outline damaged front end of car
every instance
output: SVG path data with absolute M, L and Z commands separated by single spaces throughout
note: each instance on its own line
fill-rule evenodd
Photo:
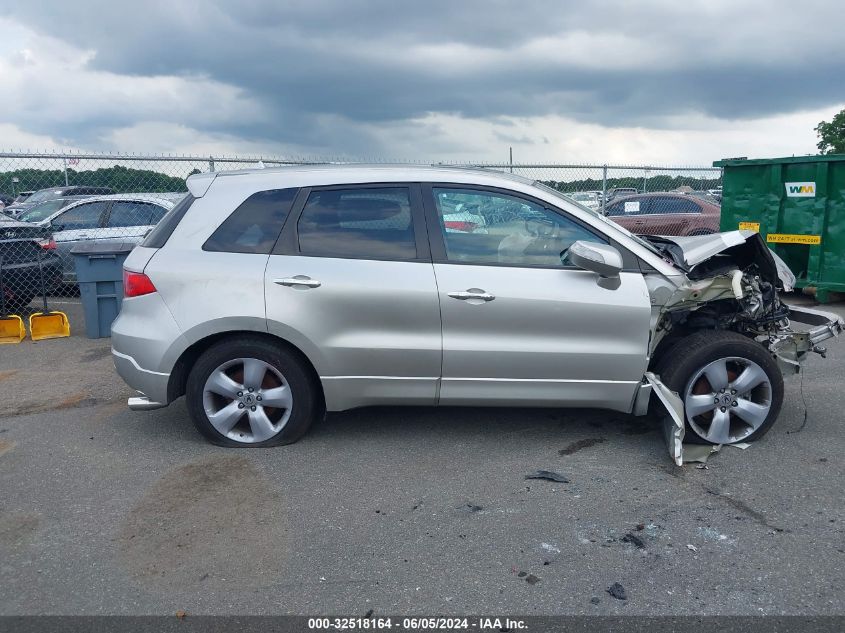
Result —
M 684 462 L 683 444 L 685 417 L 683 401 L 660 380 L 661 363 L 671 356 L 673 344 L 696 332 L 704 330 L 725 330 L 735 332 L 754 340 L 770 352 L 785 376 L 799 373 L 803 362 L 812 351 L 825 357 L 826 350 L 821 344 L 828 339 L 839 335 L 845 328 L 845 322 L 836 315 L 814 309 L 787 305 L 780 294 L 794 289 L 795 278 L 783 261 L 768 248 L 758 233 L 747 231 L 735 231 L 726 233 L 685 237 L 644 237 L 680 272 L 669 280 L 661 275 L 645 275 L 652 306 L 652 338 L 649 349 L 651 360 L 645 379 L 671 416 L 666 423 L 666 437 L 673 460 L 679 465 Z
M 679 284 L 664 288 L 659 284 L 649 284 L 655 315 L 655 334 L 652 344 L 652 354 L 666 348 L 668 340 L 700 330 L 731 330 L 755 339 L 774 355 L 786 375 L 800 371 L 800 364 L 811 351 L 824 356 L 826 349 L 819 344 L 842 332 L 845 324 L 841 318 L 833 314 L 808 308 L 786 305 L 779 293 L 794 290 L 795 278 L 786 265 L 767 246 L 758 233 L 747 231 L 734 231 L 727 233 L 687 237 L 649 237 L 650 241 L 684 273 Z

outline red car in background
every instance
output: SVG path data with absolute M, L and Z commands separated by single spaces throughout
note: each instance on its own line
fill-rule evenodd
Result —
M 720 225 L 720 205 L 703 198 L 681 193 L 656 192 L 629 196 L 616 199 L 606 207 L 606 216 L 635 234 L 687 236 L 709 234 L 718 232 Z

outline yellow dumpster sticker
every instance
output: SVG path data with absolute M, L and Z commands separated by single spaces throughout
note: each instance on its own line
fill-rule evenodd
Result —
M 739 223 L 739 227 L 738 225 L 739 230 L 750 230 L 759 232 L 760 226 L 760 222 L 752 222 L 744 221 Z
M 801 244 L 818 245 L 821 241 L 820 235 L 809 235 L 787 234 L 769 234 L 767 237 L 767 242 L 772 243 L 790 243 Z

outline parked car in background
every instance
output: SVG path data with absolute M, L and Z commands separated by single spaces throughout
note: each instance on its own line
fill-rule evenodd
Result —
M 45 281 L 45 288 L 48 292 L 57 286 L 61 278 L 61 263 L 56 250 L 56 244 L 51 235 L 49 228 L 18 221 L 0 214 L 0 257 L 2 261 L 3 292 L 6 300 L 6 308 L 8 312 L 17 312 L 29 304 L 41 289 L 41 284 L 38 263 L 40 253 Z
M 601 207 L 600 195 L 596 192 L 572 192 L 574 193 L 567 194 L 572 200 L 592 210 L 596 211 Z
M 694 191 L 684 194 L 689 196 L 701 199 L 711 204 L 715 205 L 720 206 L 721 202 L 721 198 L 714 194 L 709 191 Z
M 606 207 L 606 217 L 636 234 L 659 235 L 704 235 L 718 232 L 720 223 L 720 207 L 697 197 L 676 193 L 661 193 L 657 192 L 624 197 L 615 200 Z
M 74 196 L 70 197 L 58 198 L 38 203 L 19 213 L 16 219 L 25 222 L 38 223 L 54 215 L 58 211 L 75 202 L 85 199 L 90 196 Z
M 111 188 L 107 187 L 81 186 L 62 186 L 43 189 L 36 191 L 20 202 L 16 200 L 14 204 L 7 208 L 7 212 L 14 217 L 19 216 L 23 211 L 40 202 L 71 196 L 86 196 L 114 194 L 114 192 Z
M 607 201 L 609 202 L 614 199 L 625 196 L 634 195 L 638 194 L 640 192 L 635 188 L 621 188 L 614 188 L 609 190 L 607 196 Z
M 10 205 L 13 203 L 14 199 L 12 196 L 4 193 L 0 193 L 0 212 L 3 211 L 5 207 Z
M 36 191 L 21 191 L 17 193 L 17 194 L 13 202 L 13 204 L 19 203 L 23 202 L 29 198 Z
M 51 229 L 63 264 L 63 278 L 66 283 L 76 283 L 76 277 L 71 249 L 80 242 L 99 241 L 114 241 L 139 242 L 185 194 L 173 193 L 123 194 L 89 197 L 69 205 L 36 224 Z

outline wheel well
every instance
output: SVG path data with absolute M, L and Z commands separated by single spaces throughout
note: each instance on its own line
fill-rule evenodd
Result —
M 283 339 L 266 333 L 251 331 L 228 331 L 209 336 L 194 343 L 184 351 L 175 364 L 168 383 L 168 402 L 171 402 L 185 394 L 187 381 L 191 369 L 200 355 L 213 345 L 230 337 L 247 335 L 257 338 L 262 338 L 273 344 L 281 345 L 298 358 L 310 376 L 322 402 L 325 408 L 325 398 L 319 376 L 310 360 L 298 347 Z

